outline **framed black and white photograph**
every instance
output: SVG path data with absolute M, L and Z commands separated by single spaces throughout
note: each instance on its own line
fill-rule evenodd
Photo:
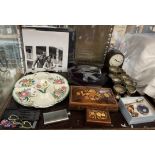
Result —
M 67 70 L 68 64 L 69 42 L 69 32 L 67 31 L 61 31 L 51 30 L 53 31 L 43 29 L 27 28 L 22 28 L 22 32 L 24 48 L 25 60 L 26 72 L 45 71 L 64 72 L 68 71 Z

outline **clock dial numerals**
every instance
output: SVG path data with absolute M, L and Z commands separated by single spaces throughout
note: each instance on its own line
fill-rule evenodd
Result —
M 116 54 L 112 56 L 109 62 L 110 66 L 114 66 L 118 67 L 122 65 L 123 63 L 124 58 L 123 57 L 121 54 Z

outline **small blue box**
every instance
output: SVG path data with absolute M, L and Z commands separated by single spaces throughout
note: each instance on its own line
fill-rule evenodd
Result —
M 142 123 L 151 122 L 155 121 L 155 110 L 153 106 L 142 96 L 138 96 L 140 97 L 126 97 L 120 98 L 119 103 L 118 102 L 119 106 L 121 112 L 125 118 L 129 125 L 134 124 L 138 124 Z

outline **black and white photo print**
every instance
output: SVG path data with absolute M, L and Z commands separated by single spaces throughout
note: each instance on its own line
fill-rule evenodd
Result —
M 33 60 L 32 70 L 35 70 L 35 68 L 43 68 L 45 62 L 47 58 L 46 53 L 46 47 L 44 46 L 36 46 L 36 56 L 34 62 Z
M 28 69 L 32 69 L 33 61 L 31 61 L 27 60 L 27 67 Z
M 26 62 L 26 72 L 45 71 L 64 72 L 68 71 L 67 70 L 68 64 L 69 41 L 69 33 L 68 31 L 64 32 L 56 31 L 51 31 L 39 30 L 32 28 L 23 28 L 22 30 L 23 42 L 25 47 L 24 50 Z
M 49 56 L 51 57 L 51 61 L 53 65 L 52 66 L 52 70 L 54 71 L 61 72 L 62 65 L 63 59 L 63 49 L 62 48 L 54 47 L 49 47 Z
M 32 46 L 27 46 L 25 47 L 26 53 L 26 58 L 29 59 L 33 59 L 33 55 Z

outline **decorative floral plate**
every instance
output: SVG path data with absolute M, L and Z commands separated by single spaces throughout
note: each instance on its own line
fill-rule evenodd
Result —
M 65 99 L 69 92 L 69 87 L 68 82 L 64 77 L 60 75 L 55 73 L 54 73 L 41 72 L 37 73 L 25 76 L 19 80 L 17 82 L 13 91 L 13 96 L 16 101 L 20 104 L 24 106 L 39 108 L 46 108 L 55 105 L 55 104 L 60 102 Z

